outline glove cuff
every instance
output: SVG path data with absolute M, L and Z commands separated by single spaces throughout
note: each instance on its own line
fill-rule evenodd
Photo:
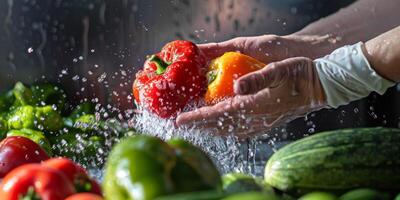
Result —
M 331 107 L 336 108 L 342 105 L 348 104 L 349 102 L 368 96 L 373 91 L 382 94 L 391 86 L 395 85 L 395 83 L 382 77 L 371 67 L 362 50 L 363 43 L 359 41 L 359 43 L 352 45 L 341 47 L 325 57 L 314 60 L 314 62 L 316 69 L 327 99 L 327 104 Z

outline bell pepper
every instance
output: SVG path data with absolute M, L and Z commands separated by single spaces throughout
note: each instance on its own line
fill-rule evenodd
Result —
M 67 132 L 63 132 L 57 135 L 53 135 L 48 138 L 53 145 L 53 149 L 54 153 L 59 156 L 67 157 L 87 167 L 101 167 L 103 164 L 105 159 L 108 154 L 109 148 L 105 143 L 106 143 L 104 136 L 89 136 L 77 130 L 69 128 Z
M 0 196 L 2 200 L 63 200 L 67 197 L 75 193 L 75 190 L 72 184 L 62 172 L 40 164 L 27 164 L 18 167 L 13 170 L 5 176 L 0 185 Z
M 273 188 L 265 183 L 261 178 L 257 177 L 253 177 L 249 175 L 240 173 L 229 173 L 222 176 L 223 189 L 226 194 L 240 193 L 251 192 L 264 192 L 273 193 Z
M 197 101 L 204 94 L 207 83 L 206 78 L 205 59 L 202 53 L 196 45 L 188 41 L 174 41 L 165 45 L 160 52 L 149 57 L 144 64 L 144 68 L 137 73 L 133 86 L 133 92 L 136 102 L 148 110 L 162 118 L 168 118 L 173 117 L 189 103 L 193 101 Z
M 253 192 L 247 192 L 245 193 L 241 193 L 232 195 L 222 199 L 223 200 L 282 200 L 279 196 L 271 193 Z
M 66 158 L 62 158 L 60 157 L 58 158 L 52 158 L 43 162 L 42 165 L 61 171 L 74 185 L 77 192 L 88 192 L 96 194 L 101 195 L 101 190 L 99 185 L 95 180 L 91 179 L 84 168 L 75 163 L 71 160 Z
M 34 105 L 38 102 L 37 101 L 34 97 L 31 89 L 27 87 L 22 83 L 21 82 L 17 82 L 12 90 L 12 92 L 15 98 L 14 105 L 14 106 L 18 107 L 19 106 L 30 105 Z
M 25 137 L 37 143 L 38 144 L 45 150 L 47 154 L 51 156 L 52 154 L 52 150 L 50 142 L 48 141 L 43 132 L 30 129 L 21 129 L 19 130 L 12 130 L 8 131 L 7 136 L 7 137 L 14 136 L 20 136 Z
M 176 164 L 171 173 L 171 176 L 176 188 L 176 192 L 180 193 L 189 192 L 196 190 L 221 189 L 219 187 L 221 184 L 221 180 L 219 172 L 211 160 L 203 151 L 182 139 L 170 139 L 167 143 L 175 149 L 177 159 Z
M 8 130 L 8 125 L 7 120 L 5 116 L 6 115 L 1 115 L 0 113 L 0 141 L 5 138 Z
M 61 129 L 63 125 L 63 121 L 62 118 L 58 112 L 54 110 L 52 106 L 36 107 L 27 105 L 25 106 L 18 107 L 11 112 L 8 121 L 8 125 L 10 129 L 22 129 L 24 128 L 41 130 L 48 131 L 57 131 Z
M 35 98 L 37 103 L 36 106 L 40 106 L 47 105 L 55 106 L 55 111 L 56 109 L 59 113 L 63 113 L 67 104 L 67 96 L 65 92 L 59 86 L 47 83 L 39 83 L 31 86 L 30 88 L 32 92 L 33 98 Z
M 211 61 L 207 75 L 208 83 L 208 87 L 205 96 L 205 101 L 208 105 L 217 103 L 229 97 L 234 96 L 233 85 L 235 80 L 246 74 L 263 68 L 266 64 L 246 55 L 236 52 L 227 52 L 221 56 Z
M 125 139 L 114 147 L 108 158 L 103 186 L 105 199 L 110 200 L 134 200 L 138 199 L 147 200 L 153 199 L 160 196 L 177 193 L 183 191 L 196 191 L 206 189 L 214 189 L 219 188 L 221 183 L 217 169 L 202 151 L 191 145 L 183 141 L 176 140 L 171 141 L 171 145 L 157 138 L 146 135 L 137 135 Z
M 75 108 L 71 113 L 68 118 L 75 122 L 75 120 L 84 115 L 91 114 L 95 114 L 95 104 L 94 104 L 90 102 L 83 102 L 75 107 Z
M 16 136 L 11 136 L 1 141 L 0 146 L 0 178 L 4 177 L 8 172 L 21 165 L 29 163 L 38 163 L 45 160 L 49 159 L 49 157 L 45 151 L 37 144 L 28 138 Z
M 89 193 L 78 193 L 76 194 L 75 194 L 66 198 L 65 200 L 102 200 L 104 199 L 100 196 L 95 194 Z
M 13 103 L 14 103 L 15 99 L 14 95 L 11 89 L 10 91 L 9 91 L 5 93 L 0 95 L 0 112 L 8 112 Z

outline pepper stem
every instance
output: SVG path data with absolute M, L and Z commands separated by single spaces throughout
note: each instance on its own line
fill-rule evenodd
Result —
M 151 57 L 150 55 L 149 62 L 153 62 L 155 63 L 157 67 L 156 74 L 159 75 L 163 74 L 166 70 L 169 65 L 171 64 L 170 62 L 166 62 L 161 59 L 161 58 L 156 55 L 152 55 Z
M 30 187 L 29 187 L 27 192 L 24 196 L 20 196 L 19 199 L 20 200 L 41 200 L 41 199 L 36 193 L 33 186 L 32 186 Z
M 212 70 L 208 72 L 207 72 L 206 76 L 208 81 L 208 85 L 209 85 L 216 79 L 218 74 L 218 70 Z

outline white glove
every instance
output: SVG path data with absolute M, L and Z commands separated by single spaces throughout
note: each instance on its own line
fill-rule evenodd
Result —
M 370 65 L 363 53 L 362 48 L 364 44 L 361 42 L 353 45 L 341 47 L 325 57 L 314 60 L 314 63 L 320 80 L 325 92 L 327 104 L 331 107 L 336 108 L 342 105 L 348 104 L 352 101 L 368 96 L 373 91 L 382 94 L 390 87 L 394 85 L 395 83 L 384 78 L 379 75 L 375 71 Z

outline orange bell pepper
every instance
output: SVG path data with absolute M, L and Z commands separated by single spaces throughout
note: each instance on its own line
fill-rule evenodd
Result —
M 235 80 L 246 74 L 263 68 L 263 67 L 267 65 L 249 56 L 236 52 L 227 52 L 221 56 L 213 60 L 212 60 L 207 74 L 208 82 L 209 82 L 207 91 L 205 95 L 205 101 L 208 105 L 217 103 L 229 97 L 234 96 L 233 85 Z

